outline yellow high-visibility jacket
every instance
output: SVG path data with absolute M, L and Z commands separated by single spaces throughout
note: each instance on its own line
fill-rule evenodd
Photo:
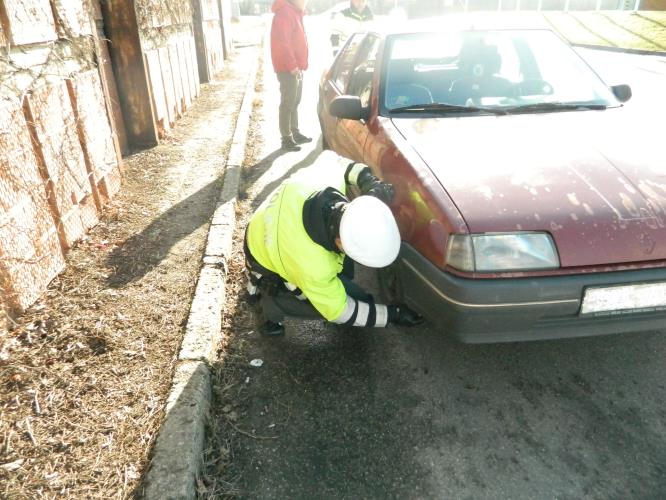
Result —
M 305 202 L 312 194 L 331 186 L 346 195 L 344 175 L 346 167 L 351 161 L 328 162 L 325 166 L 318 161 L 312 166 L 297 172 L 275 189 L 253 214 L 247 229 L 247 243 L 253 258 L 263 267 L 278 274 L 287 282 L 297 286 L 324 318 L 330 321 L 334 321 L 346 316 L 345 312 L 352 304 L 348 304 L 348 298 L 343 285 L 338 276 L 343 266 L 344 254 L 330 251 L 313 241 L 307 233 L 303 223 L 303 208 Z
M 350 8 L 347 8 L 335 14 L 331 21 L 331 40 L 334 46 L 338 47 L 342 47 L 346 41 L 353 33 L 373 29 L 373 16 L 371 11 L 367 8 L 359 14 Z

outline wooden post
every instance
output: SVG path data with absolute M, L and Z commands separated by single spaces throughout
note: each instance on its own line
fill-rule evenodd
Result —
M 204 34 L 203 15 L 201 3 L 201 0 L 192 0 L 193 22 L 195 44 L 197 61 L 198 65 L 199 77 L 201 83 L 208 83 L 211 79 L 211 71 L 208 63 L 206 43 Z
M 133 0 L 107 0 L 101 3 L 103 14 L 106 34 L 110 40 L 111 57 L 116 78 L 120 102 L 125 120 L 126 132 L 131 145 L 140 149 L 154 146 L 158 144 L 158 132 L 153 107 L 148 77 L 143 58 L 135 9 Z
M 226 24 L 225 19 L 223 7 L 223 0 L 218 0 L 218 6 L 219 18 L 222 40 L 223 52 L 223 56 L 225 60 L 229 57 L 229 48 L 230 36 L 226 31 L 228 27 Z
M 113 138 L 114 145 L 120 169 L 122 173 L 122 155 L 126 155 L 130 152 L 123 115 L 120 106 L 116 80 L 113 70 L 109 49 L 109 43 L 104 32 L 104 23 L 100 0 L 93 0 L 92 4 L 93 18 L 91 21 L 92 25 L 93 38 L 97 55 L 98 67 L 108 115 L 109 115 Z

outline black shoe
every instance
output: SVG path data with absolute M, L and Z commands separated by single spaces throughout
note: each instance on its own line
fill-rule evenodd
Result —
M 259 304 L 261 297 L 259 293 L 254 294 L 250 294 L 246 292 L 246 300 L 249 304 L 255 306 L 253 305 Z
M 283 138 L 282 141 L 281 145 L 281 149 L 285 151 L 290 151 L 294 152 L 296 151 L 300 151 L 301 148 L 296 144 L 293 139 L 289 137 L 290 138 Z
M 284 335 L 284 326 L 279 323 L 275 323 L 271 321 L 267 321 L 261 326 L 260 331 L 261 335 L 265 336 L 269 336 L 271 337 Z
M 312 138 L 306 136 L 297 131 L 292 134 L 293 135 L 293 139 L 296 144 L 301 144 L 308 143 L 312 141 Z

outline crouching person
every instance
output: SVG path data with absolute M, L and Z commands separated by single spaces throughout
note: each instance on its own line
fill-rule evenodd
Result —
M 375 177 L 367 166 L 344 158 L 330 151 L 323 151 L 312 166 L 297 172 L 276 188 L 254 213 L 246 230 L 244 247 L 249 281 L 248 292 L 252 295 L 259 294 L 265 321 L 260 332 L 265 335 L 284 334 L 283 321 L 285 315 L 311 319 L 322 318 L 333 323 L 365 327 L 384 327 L 390 324 L 413 326 L 422 322 L 422 318 L 406 306 L 377 304 L 371 295 L 353 282 L 354 261 L 369 267 L 382 268 L 396 260 L 400 247 L 400 234 L 392 213 L 387 205 L 393 199 L 393 188 Z M 347 186 L 357 186 L 362 195 L 350 201 L 346 195 Z

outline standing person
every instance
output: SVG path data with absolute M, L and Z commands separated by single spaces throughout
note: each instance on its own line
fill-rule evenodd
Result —
M 354 262 L 376 268 L 388 266 L 398 257 L 401 242 L 398 226 L 388 205 L 393 197 L 393 187 L 377 179 L 367 166 L 342 157 L 331 151 L 323 151 L 312 166 L 295 173 L 275 189 L 253 214 L 246 231 L 244 248 L 249 281 L 248 292 L 255 296 L 259 293 L 265 321 L 260 331 L 265 335 L 281 335 L 284 331 L 282 321 L 285 316 L 327 320 L 334 323 L 363 327 L 385 327 L 390 324 L 413 327 L 423 319 L 404 304 L 387 305 L 375 303 L 373 297 L 353 282 Z M 351 202 L 345 195 L 348 186 L 356 186 L 362 193 Z
M 335 14 L 333 18 L 332 33 L 330 38 L 334 51 L 337 52 L 351 35 L 356 32 L 367 28 L 367 23 L 374 20 L 374 15 L 367 3 L 367 0 L 350 0 L 349 7 Z
M 279 126 L 281 137 L 281 148 L 286 151 L 300 151 L 298 144 L 309 143 L 312 139 L 304 135 L 299 131 L 298 120 L 298 107 L 302 95 L 303 73 L 308 67 L 308 45 L 303 22 L 303 17 L 307 0 L 275 0 L 271 8 L 274 14 L 271 29 L 271 51 L 272 63 L 279 82 L 281 98 L 279 109 Z

